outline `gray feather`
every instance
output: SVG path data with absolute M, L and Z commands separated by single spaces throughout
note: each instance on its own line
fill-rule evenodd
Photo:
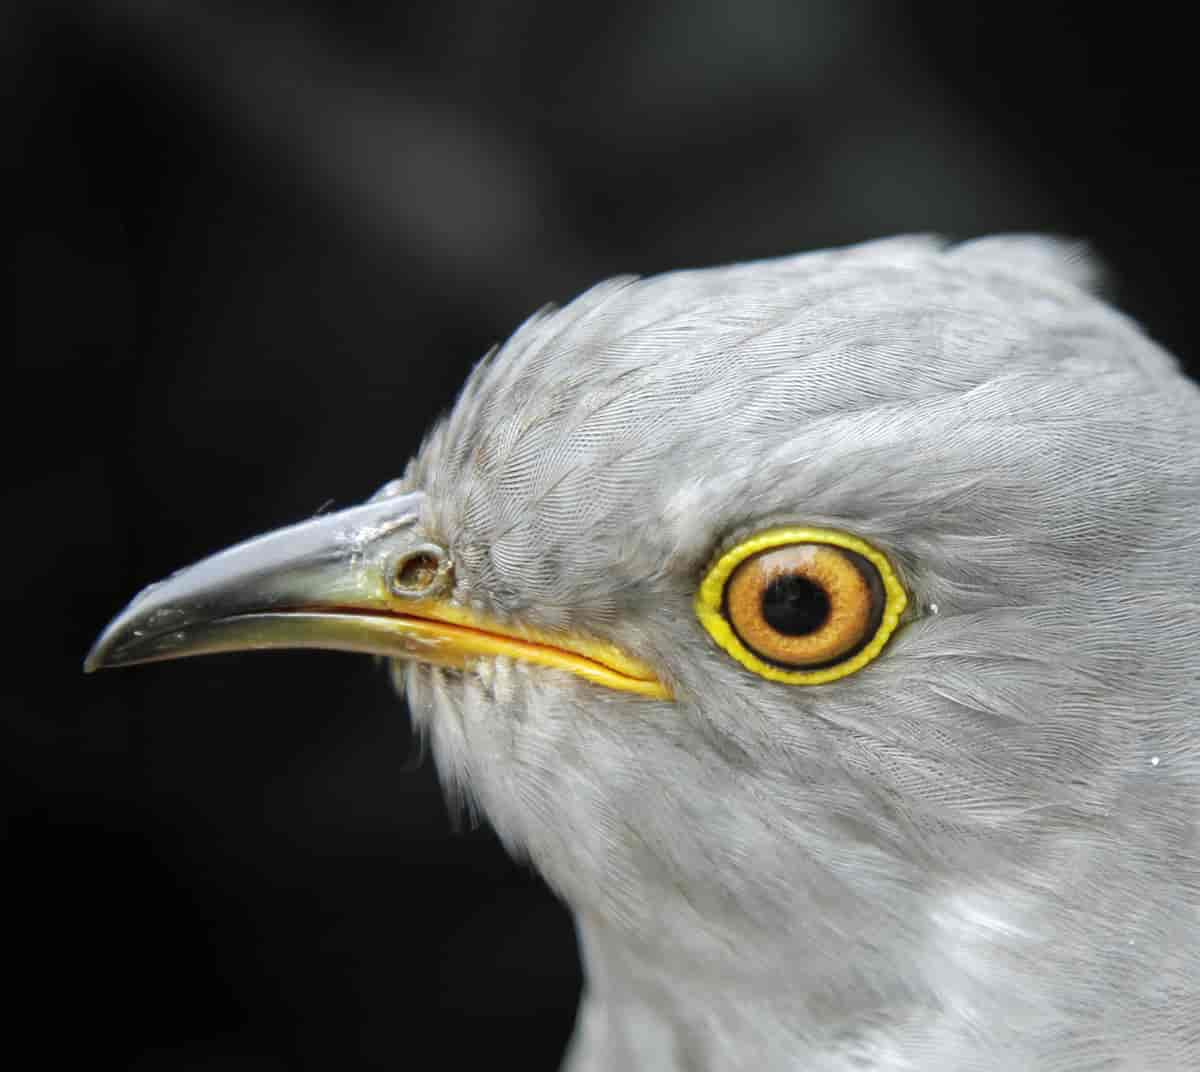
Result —
M 499 661 L 467 676 L 412 663 L 396 669 L 448 785 L 475 800 L 514 853 L 528 857 L 576 912 L 588 981 L 570 1061 L 576 1071 L 634 1068 L 1091 1072 L 1200 1069 L 1200 397 L 1167 354 L 1090 291 L 1098 275 L 1077 245 L 1013 235 L 948 247 L 933 238 L 904 238 L 773 261 L 604 283 L 562 309 L 539 312 L 475 370 L 454 410 L 432 433 L 401 484 L 428 492 L 427 535 L 451 544 L 459 602 L 548 628 L 572 627 L 613 641 L 657 666 L 675 688 L 676 704 L 627 698 L 557 672 Z M 781 522 L 846 528 L 888 551 L 914 597 L 907 622 L 878 660 L 854 676 L 812 689 L 760 680 L 713 645 L 690 606 L 706 562 L 740 534 Z

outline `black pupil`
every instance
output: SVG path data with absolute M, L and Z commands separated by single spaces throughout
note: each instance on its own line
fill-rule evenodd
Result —
M 818 584 L 799 574 L 790 574 L 775 578 L 767 587 L 762 596 L 762 611 L 764 619 L 777 632 L 787 635 L 802 635 L 812 633 L 823 625 L 829 616 L 830 602 L 827 592 Z

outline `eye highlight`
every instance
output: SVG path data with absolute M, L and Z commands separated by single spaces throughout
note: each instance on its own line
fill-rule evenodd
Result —
M 908 600 L 906 594 L 886 556 L 860 538 L 835 530 L 808 528 L 779 528 L 756 534 L 723 554 L 710 568 L 697 593 L 694 607 L 702 624 L 722 648 L 749 669 L 768 679 L 795 684 L 821 684 L 851 674 L 875 658 L 895 629 Z

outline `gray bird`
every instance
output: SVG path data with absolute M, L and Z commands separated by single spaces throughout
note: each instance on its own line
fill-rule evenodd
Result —
M 587 982 L 567 1060 L 570 1069 L 795 1069 L 807 1072 L 1139 1072 L 1200 1069 L 1200 393 L 1134 323 L 1090 294 L 1094 271 L 1076 245 L 1014 235 L 950 246 L 921 236 L 732 267 L 602 283 L 562 309 L 538 313 L 481 363 L 405 472 L 368 502 L 228 549 L 147 589 L 106 629 L 88 658 L 88 669 L 232 649 L 324 646 L 386 655 L 449 791 L 477 803 L 513 854 L 530 859 L 575 913 Z

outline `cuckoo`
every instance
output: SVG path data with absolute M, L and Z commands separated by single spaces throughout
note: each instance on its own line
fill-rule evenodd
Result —
M 146 588 L 107 628 L 86 660 L 89 669 L 237 649 L 326 647 L 384 655 L 450 794 L 473 800 L 514 855 L 530 861 L 575 914 L 586 982 L 566 1065 L 571 1069 L 795 1069 L 807 1072 L 1195 1072 L 1200 1058 L 1200 395 L 1169 355 L 1096 294 L 1095 268 L 1078 245 L 1017 234 L 954 243 L 911 236 L 762 262 L 606 281 L 561 308 L 538 312 L 474 369 L 454 406 L 403 470 L 370 501 L 248 541 Z

